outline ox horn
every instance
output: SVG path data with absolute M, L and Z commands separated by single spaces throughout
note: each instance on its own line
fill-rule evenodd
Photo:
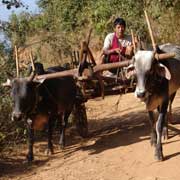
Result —
M 2 83 L 2 86 L 5 87 L 11 87 L 11 80 L 10 79 L 6 79 L 8 80 L 4 83 Z
M 176 54 L 173 52 L 169 52 L 171 53 L 165 53 L 161 54 L 155 53 L 154 56 L 156 60 L 161 60 L 175 57 Z
M 18 57 L 17 46 L 15 46 L 15 52 L 16 66 L 17 78 L 19 77 L 19 64 Z

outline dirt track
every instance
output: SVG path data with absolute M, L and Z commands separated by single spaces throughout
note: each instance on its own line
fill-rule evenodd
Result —
M 154 149 L 150 146 L 149 139 L 149 134 L 150 134 L 147 114 L 146 114 L 144 105 L 136 100 L 133 94 L 128 94 L 120 97 L 120 103 L 117 109 L 116 103 L 119 97 L 119 96 L 106 97 L 103 101 L 99 99 L 88 101 L 87 106 L 87 110 L 89 123 L 90 135 L 88 139 L 84 140 L 78 136 L 74 128 L 71 128 L 67 133 L 67 147 L 63 152 L 58 149 L 57 140 L 55 140 L 55 154 L 49 157 L 45 156 L 43 152 L 45 148 L 46 142 L 40 142 L 35 144 L 35 161 L 30 167 L 23 163 L 24 157 L 26 152 L 20 148 L 14 153 L 14 157 L 10 156 L 9 158 L 5 157 L 0 163 L 0 172 L 1 174 L 0 179 L 12 179 L 35 180 L 180 180 L 180 124 L 174 126 L 170 125 L 170 139 L 163 142 L 165 161 L 161 162 L 156 162 L 154 159 Z M 180 93 L 179 91 L 173 105 L 173 117 L 180 122 Z

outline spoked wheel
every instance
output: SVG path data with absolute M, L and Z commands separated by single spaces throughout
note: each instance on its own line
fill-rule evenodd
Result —
M 81 137 L 86 138 L 88 135 L 88 124 L 86 111 L 85 104 L 83 103 L 77 103 L 76 102 L 74 111 L 75 113 L 75 117 L 76 127 L 78 132 Z

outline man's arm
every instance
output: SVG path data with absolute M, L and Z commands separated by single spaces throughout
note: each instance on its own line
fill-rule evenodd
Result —
M 108 55 L 115 53 L 116 53 L 120 54 L 122 51 L 122 49 L 118 48 L 114 48 L 116 49 L 111 49 L 109 50 L 103 49 L 103 54 Z
M 107 35 L 104 41 L 103 52 L 104 55 L 108 55 L 114 53 L 118 53 L 120 49 L 119 48 L 115 49 L 110 49 L 112 45 L 112 41 L 114 34 L 115 33 L 111 33 Z

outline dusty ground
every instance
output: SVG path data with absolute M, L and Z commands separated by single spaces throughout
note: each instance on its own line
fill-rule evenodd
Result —
M 23 164 L 24 158 L 26 151 L 21 146 L 12 152 L 10 157 L 6 156 L 0 160 L 0 179 L 7 179 L 40 180 L 180 180 L 180 124 L 176 125 L 170 125 L 170 139 L 163 142 L 165 161 L 161 162 L 156 162 L 153 157 L 154 149 L 150 146 L 149 139 L 149 127 L 147 114 L 146 114 L 144 105 L 136 100 L 133 94 L 128 94 L 120 97 L 120 103 L 117 108 L 115 104 L 120 96 L 115 96 L 107 97 L 103 100 L 99 99 L 88 101 L 87 105 L 87 109 L 89 124 L 89 128 L 90 134 L 88 139 L 84 140 L 77 135 L 75 129 L 71 128 L 67 133 L 67 146 L 64 151 L 58 150 L 57 139 L 54 140 L 55 146 L 55 154 L 49 157 L 43 154 L 45 148 L 46 142 L 44 141 L 36 143 L 35 148 L 35 162 L 30 166 Z M 180 92 L 179 92 L 173 105 L 173 112 L 175 120 L 180 120 Z

